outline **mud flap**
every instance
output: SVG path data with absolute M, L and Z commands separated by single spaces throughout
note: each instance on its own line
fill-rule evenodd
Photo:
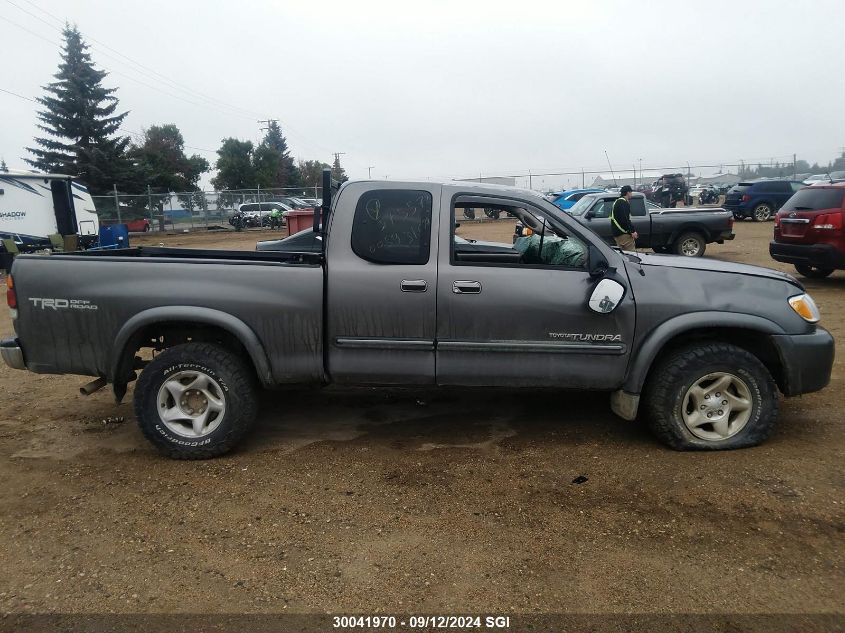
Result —
M 628 393 L 620 389 L 611 394 L 611 410 L 615 414 L 623 419 L 631 421 L 636 419 L 641 395 Z

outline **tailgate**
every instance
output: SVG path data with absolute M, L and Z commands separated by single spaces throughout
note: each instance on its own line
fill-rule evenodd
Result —
M 796 240 L 801 240 L 806 236 L 807 232 L 811 225 L 812 218 L 803 216 L 799 217 L 796 213 L 789 214 L 796 217 L 787 217 L 779 218 L 780 230 L 781 237 L 786 238 L 790 238 Z

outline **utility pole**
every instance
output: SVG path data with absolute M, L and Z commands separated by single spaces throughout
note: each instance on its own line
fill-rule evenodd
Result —
M 374 167 L 375 166 L 369 166 L 367 167 L 368 171 L 368 179 L 371 179 L 371 172 Z
M 644 184 L 643 183 L 642 164 L 642 158 L 639 158 L 639 169 L 640 173 L 639 178 L 640 176 L 640 185 Z
M 271 123 L 279 124 L 278 123 L 278 119 L 269 119 L 265 120 L 258 120 L 257 122 L 260 124 L 266 124 L 266 127 L 259 127 L 260 131 L 269 131 L 269 127 Z
M 797 161 L 797 156 L 794 152 L 793 157 L 793 180 L 796 178 L 797 168 L 796 169 Z
M 529 168 L 529 189 L 533 189 L 533 183 L 531 171 Z
M 114 197 L 115 201 L 117 218 L 118 220 L 118 224 L 122 224 L 121 214 L 119 204 L 119 199 L 116 184 L 113 184 Z

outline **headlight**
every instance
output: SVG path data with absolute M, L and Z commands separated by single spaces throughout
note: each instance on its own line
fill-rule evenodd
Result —
M 806 321 L 810 323 L 817 323 L 820 319 L 820 313 L 813 299 L 807 294 L 802 294 L 791 297 L 788 301 L 793 310 Z

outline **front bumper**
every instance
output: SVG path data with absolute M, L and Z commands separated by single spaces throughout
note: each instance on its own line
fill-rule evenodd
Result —
M 22 350 L 17 339 L 12 339 L 0 340 L 0 355 L 7 366 L 11 368 L 24 370 L 26 367 Z
M 838 250 L 832 244 L 793 244 L 771 241 L 769 246 L 770 256 L 776 261 L 793 264 L 806 265 L 823 269 L 845 269 L 845 253 Z
M 830 380 L 835 354 L 835 345 L 833 337 L 823 328 L 818 327 L 814 333 L 801 335 L 773 335 L 772 340 L 777 350 L 783 369 L 782 392 L 788 397 L 817 391 L 827 386 Z

